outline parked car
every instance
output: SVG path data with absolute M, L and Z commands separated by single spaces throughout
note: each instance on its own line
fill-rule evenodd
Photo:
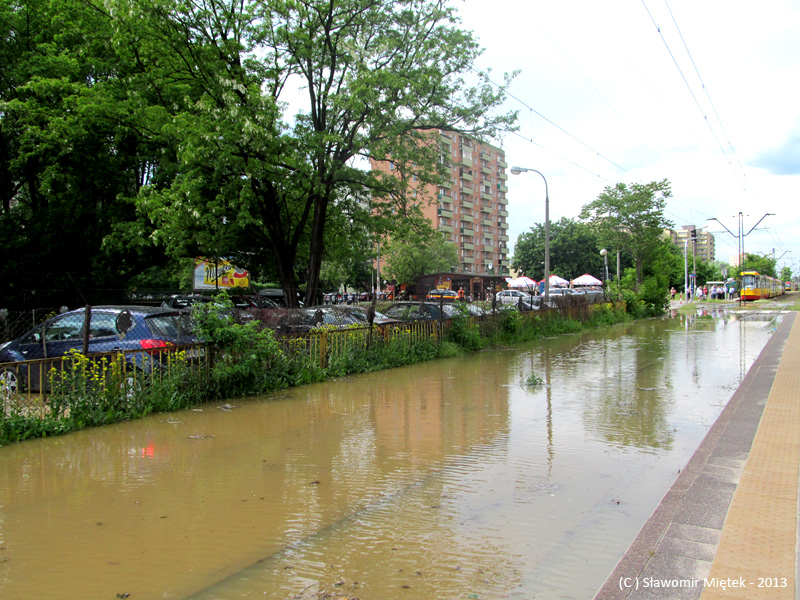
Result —
M 242 323 L 252 320 L 255 316 L 250 310 L 260 306 L 278 306 L 267 298 L 260 298 L 254 295 L 229 295 L 228 297 L 233 304 L 233 308 L 223 311 L 231 317 L 237 322 Z M 161 308 L 167 308 L 191 311 L 192 307 L 204 304 L 213 304 L 216 300 L 215 296 L 209 295 L 190 294 L 192 295 L 174 295 L 163 300 L 161 304 Z
M 532 294 L 519 290 L 503 290 L 496 293 L 496 299 L 497 303 L 506 304 L 517 304 L 520 299 L 530 299 Z
M 433 302 L 398 302 L 385 310 L 385 316 L 395 319 L 408 322 L 412 321 L 429 320 L 450 319 L 457 315 L 455 307 L 451 304 L 441 304 Z
M 441 299 L 445 301 L 453 301 L 458 299 L 458 293 L 451 289 L 434 289 L 429 291 L 427 295 L 427 300 L 437 300 Z
M 98 306 L 92 308 L 88 326 L 88 354 L 110 354 L 122 351 L 139 351 L 124 354 L 127 366 L 146 372 L 158 367 L 164 351 L 178 344 L 190 344 L 198 341 L 193 332 L 189 316 L 185 311 L 144 306 Z M 77 309 L 52 317 L 13 341 L 0 345 L 0 394 L 12 394 L 18 391 L 39 391 L 47 386 L 48 374 L 52 368 L 61 369 L 63 357 L 72 351 L 82 351 L 87 334 L 85 309 Z
M 340 306 L 335 310 L 342 310 L 356 318 L 363 324 L 368 324 L 368 306 Z M 373 323 L 377 325 L 401 323 L 398 319 L 392 318 L 379 311 L 375 311 Z
M 279 306 L 286 307 L 286 303 L 283 290 L 279 288 L 266 288 L 258 291 L 258 295 L 260 299 L 267 298 Z M 304 303 L 300 300 L 301 296 L 297 292 L 298 306 L 303 307 Z
M 457 310 L 461 310 L 465 311 L 471 317 L 481 317 L 486 315 L 486 311 L 482 308 L 474 304 L 470 303 L 462 303 L 457 306 Z
M 281 317 L 276 328 L 281 333 L 304 333 L 323 326 L 330 326 L 341 328 L 364 325 L 364 322 L 338 307 L 322 306 L 305 308 L 285 311 L 285 315 Z
M 210 302 L 213 300 L 213 296 L 205 296 L 198 294 L 193 294 L 181 295 L 177 294 L 164 299 L 161 303 L 161 308 L 180 309 L 186 309 L 198 304 L 202 304 Z

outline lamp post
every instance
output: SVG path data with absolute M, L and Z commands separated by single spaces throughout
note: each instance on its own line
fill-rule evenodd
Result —
M 545 186 L 545 253 L 544 276 L 545 283 L 544 294 L 545 307 L 549 301 L 550 258 L 550 234 L 549 211 L 549 198 L 548 185 L 545 176 L 538 170 L 516 166 L 512 166 L 511 173 L 517 175 L 523 172 L 533 172 L 539 174 L 543 179 Z
M 603 283 L 604 299 L 608 298 L 607 297 L 607 283 L 609 278 L 608 269 L 607 257 L 608 251 L 604 248 L 600 250 L 600 254 L 603 258 L 604 264 L 604 278 Z

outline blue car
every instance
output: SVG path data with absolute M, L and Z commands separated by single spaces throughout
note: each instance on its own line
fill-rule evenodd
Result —
M 124 353 L 126 366 L 146 373 L 159 366 L 165 352 L 179 344 L 190 344 L 198 341 L 192 331 L 189 315 L 182 311 L 143 306 L 98 306 L 91 309 L 87 331 L 85 324 L 87 314 L 85 309 L 69 311 L 51 318 L 15 340 L 0 345 L 0 395 L 7 396 L 19 392 L 37 392 L 49 387 L 47 382 L 51 368 L 62 369 L 62 357 L 73 351 L 84 352 L 88 355 Z

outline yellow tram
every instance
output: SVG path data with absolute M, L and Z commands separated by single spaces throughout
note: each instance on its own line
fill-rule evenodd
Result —
M 761 274 L 755 271 L 741 272 L 742 281 L 740 293 L 742 300 L 748 301 L 775 297 L 784 294 L 784 285 L 781 280 Z

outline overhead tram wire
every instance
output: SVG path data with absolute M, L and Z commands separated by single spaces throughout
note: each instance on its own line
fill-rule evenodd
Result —
M 568 163 L 598 178 L 610 184 L 614 183 L 598 173 L 596 173 L 581 165 L 536 142 L 532 139 L 524 136 L 516 132 L 511 132 L 511 133 L 551 154 Z
M 718 145 L 723 155 L 730 166 L 743 190 L 747 191 L 737 172 L 733 167 L 733 165 L 716 133 L 710 123 L 708 118 L 690 85 L 677 60 L 663 34 L 660 27 L 655 20 L 652 14 L 646 4 L 645 0 L 641 0 L 643 5 L 654 26 L 655 27 L 687 88 L 691 96 L 701 113 L 705 122 Z
M 743 166 L 739 160 L 735 150 L 716 108 L 714 103 L 711 98 L 707 88 L 685 40 L 681 30 L 673 14 L 669 5 L 668 0 L 664 0 L 665 4 L 688 56 L 690 60 L 704 92 L 723 134 L 726 140 L 731 153 L 734 157 L 745 178 L 747 177 L 746 173 Z
M 512 94 L 506 90 L 506 95 L 518 102 L 532 113 L 536 115 L 593 153 L 624 173 L 629 175 L 629 171 L 623 167 L 590 146 L 536 110 L 520 98 Z M 499 84 L 487 77 L 487 81 L 496 87 L 501 88 Z M 567 159 L 563 159 L 584 170 L 588 170 Z M 480 75 L 480 72 L 471 66 L 471 70 Z

